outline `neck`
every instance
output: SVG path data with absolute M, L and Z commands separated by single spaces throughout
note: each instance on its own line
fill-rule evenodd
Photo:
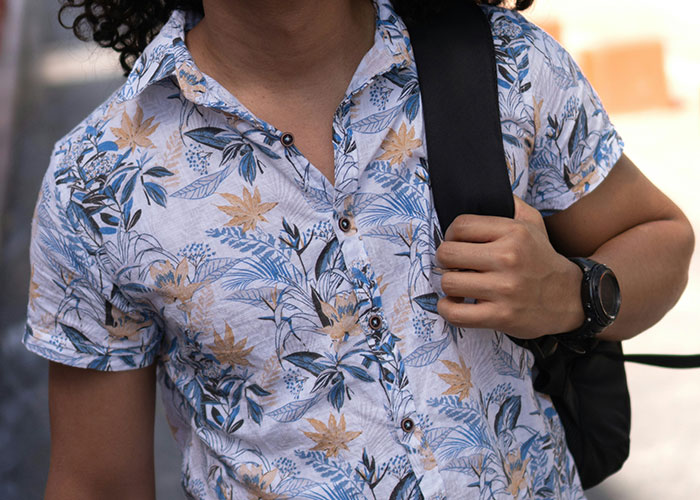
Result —
M 269 88 L 287 88 L 302 80 L 308 81 L 350 64 L 354 67 L 373 43 L 374 23 L 374 11 L 370 0 L 204 0 L 204 18 L 187 35 L 187 44 L 198 66 L 225 86 L 236 88 L 261 84 Z

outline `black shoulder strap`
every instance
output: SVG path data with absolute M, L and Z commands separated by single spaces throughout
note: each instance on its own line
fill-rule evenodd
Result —
M 418 70 L 428 155 L 429 174 L 434 201 L 443 235 L 456 216 L 465 213 L 513 217 L 514 205 L 503 146 L 496 76 L 495 48 L 488 19 L 476 3 L 464 0 L 455 0 L 437 14 L 418 20 L 409 26 L 410 39 Z M 623 355 L 626 361 L 671 368 L 700 368 L 700 355 L 679 356 L 678 355 Z
M 454 1 L 447 9 L 426 19 L 421 19 L 408 29 L 419 75 L 428 154 L 429 174 L 434 200 L 443 234 L 456 216 L 465 213 L 513 217 L 514 206 L 504 153 L 496 83 L 495 55 L 489 23 L 482 11 L 473 1 Z

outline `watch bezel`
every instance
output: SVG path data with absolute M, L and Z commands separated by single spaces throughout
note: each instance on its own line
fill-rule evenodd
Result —
M 605 265 L 586 258 L 570 258 L 570 260 L 579 266 L 583 273 L 581 285 L 581 300 L 585 318 L 583 324 L 573 331 L 557 334 L 556 337 L 560 343 L 577 352 L 584 353 L 588 351 L 592 343 L 596 342 L 597 335 L 614 322 L 618 315 L 621 302 L 619 283 L 613 271 Z M 612 278 L 610 282 L 614 287 L 613 291 L 615 298 L 613 311 L 606 311 L 602 304 L 601 291 L 602 279 L 606 276 Z

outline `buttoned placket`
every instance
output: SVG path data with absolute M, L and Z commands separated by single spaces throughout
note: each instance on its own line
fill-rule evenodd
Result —
M 381 297 L 375 277 L 373 268 L 362 239 L 362 227 L 358 224 L 355 213 L 349 212 L 344 207 L 348 206 L 353 207 L 352 198 L 355 192 L 341 192 L 336 189 L 335 194 L 345 198 L 335 200 L 334 205 L 335 230 L 350 276 L 363 276 L 364 279 L 353 278 L 354 286 L 357 293 L 361 290 L 363 283 L 369 283 L 371 287 L 371 296 L 378 299 L 358 313 L 368 346 L 374 350 L 381 347 L 382 340 L 391 334 L 391 324 L 382 307 Z M 423 497 L 427 499 L 445 498 L 445 488 L 436 466 L 429 470 L 424 466 L 425 453 L 432 453 L 422 438 L 422 433 L 416 432 L 417 428 L 416 420 L 417 412 L 409 382 L 403 388 L 394 383 L 390 384 L 390 390 L 396 392 L 389 398 L 401 402 L 400 412 L 387 414 L 389 425 L 394 431 L 395 437 L 405 450 L 410 466 L 418 479 Z M 334 118 L 336 129 L 344 130 L 348 134 L 352 134 L 352 124 L 349 119 L 344 127 L 340 126 L 350 109 L 348 96 L 339 109 Z M 366 165 L 359 165 L 358 151 L 361 146 L 356 144 L 351 150 L 350 154 L 354 163 L 353 167 L 357 174 L 361 173 Z M 402 356 L 396 343 L 390 341 L 393 360 L 400 364 Z M 358 179 L 348 184 L 356 188 Z M 353 140 L 361 139 L 361 135 L 357 135 Z M 351 198 L 350 203 L 346 203 L 347 196 Z M 385 366 L 391 373 L 393 367 Z M 340 143 L 346 139 L 342 136 Z M 358 92 L 367 87 L 364 85 Z M 341 171 L 339 175 L 345 177 Z

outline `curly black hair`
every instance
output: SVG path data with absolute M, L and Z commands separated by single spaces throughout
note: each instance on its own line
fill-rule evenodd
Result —
M 111 48 L 120 53 L 119 61 L 127 76 L 138 57 L 168 19 L 173 10 L 180 9 L 203 13 L 202 0 L 62 0 L 59 12 L 59 21 L 64 28 L 71 29 L 78 38 L 84 41 L 93 40 L 103 47 Z M 432 10 L 439 9 L 447 0 L 392 0 L 395 10 L 408 23 Z M 519 11 L 528 8 L 535 0 L 463 0 L 492 5 L 508 4 Z M 73 9 L 79 9 L 77 16 L 69 23 L 65 23 L 63 18 L 67 11 Z

